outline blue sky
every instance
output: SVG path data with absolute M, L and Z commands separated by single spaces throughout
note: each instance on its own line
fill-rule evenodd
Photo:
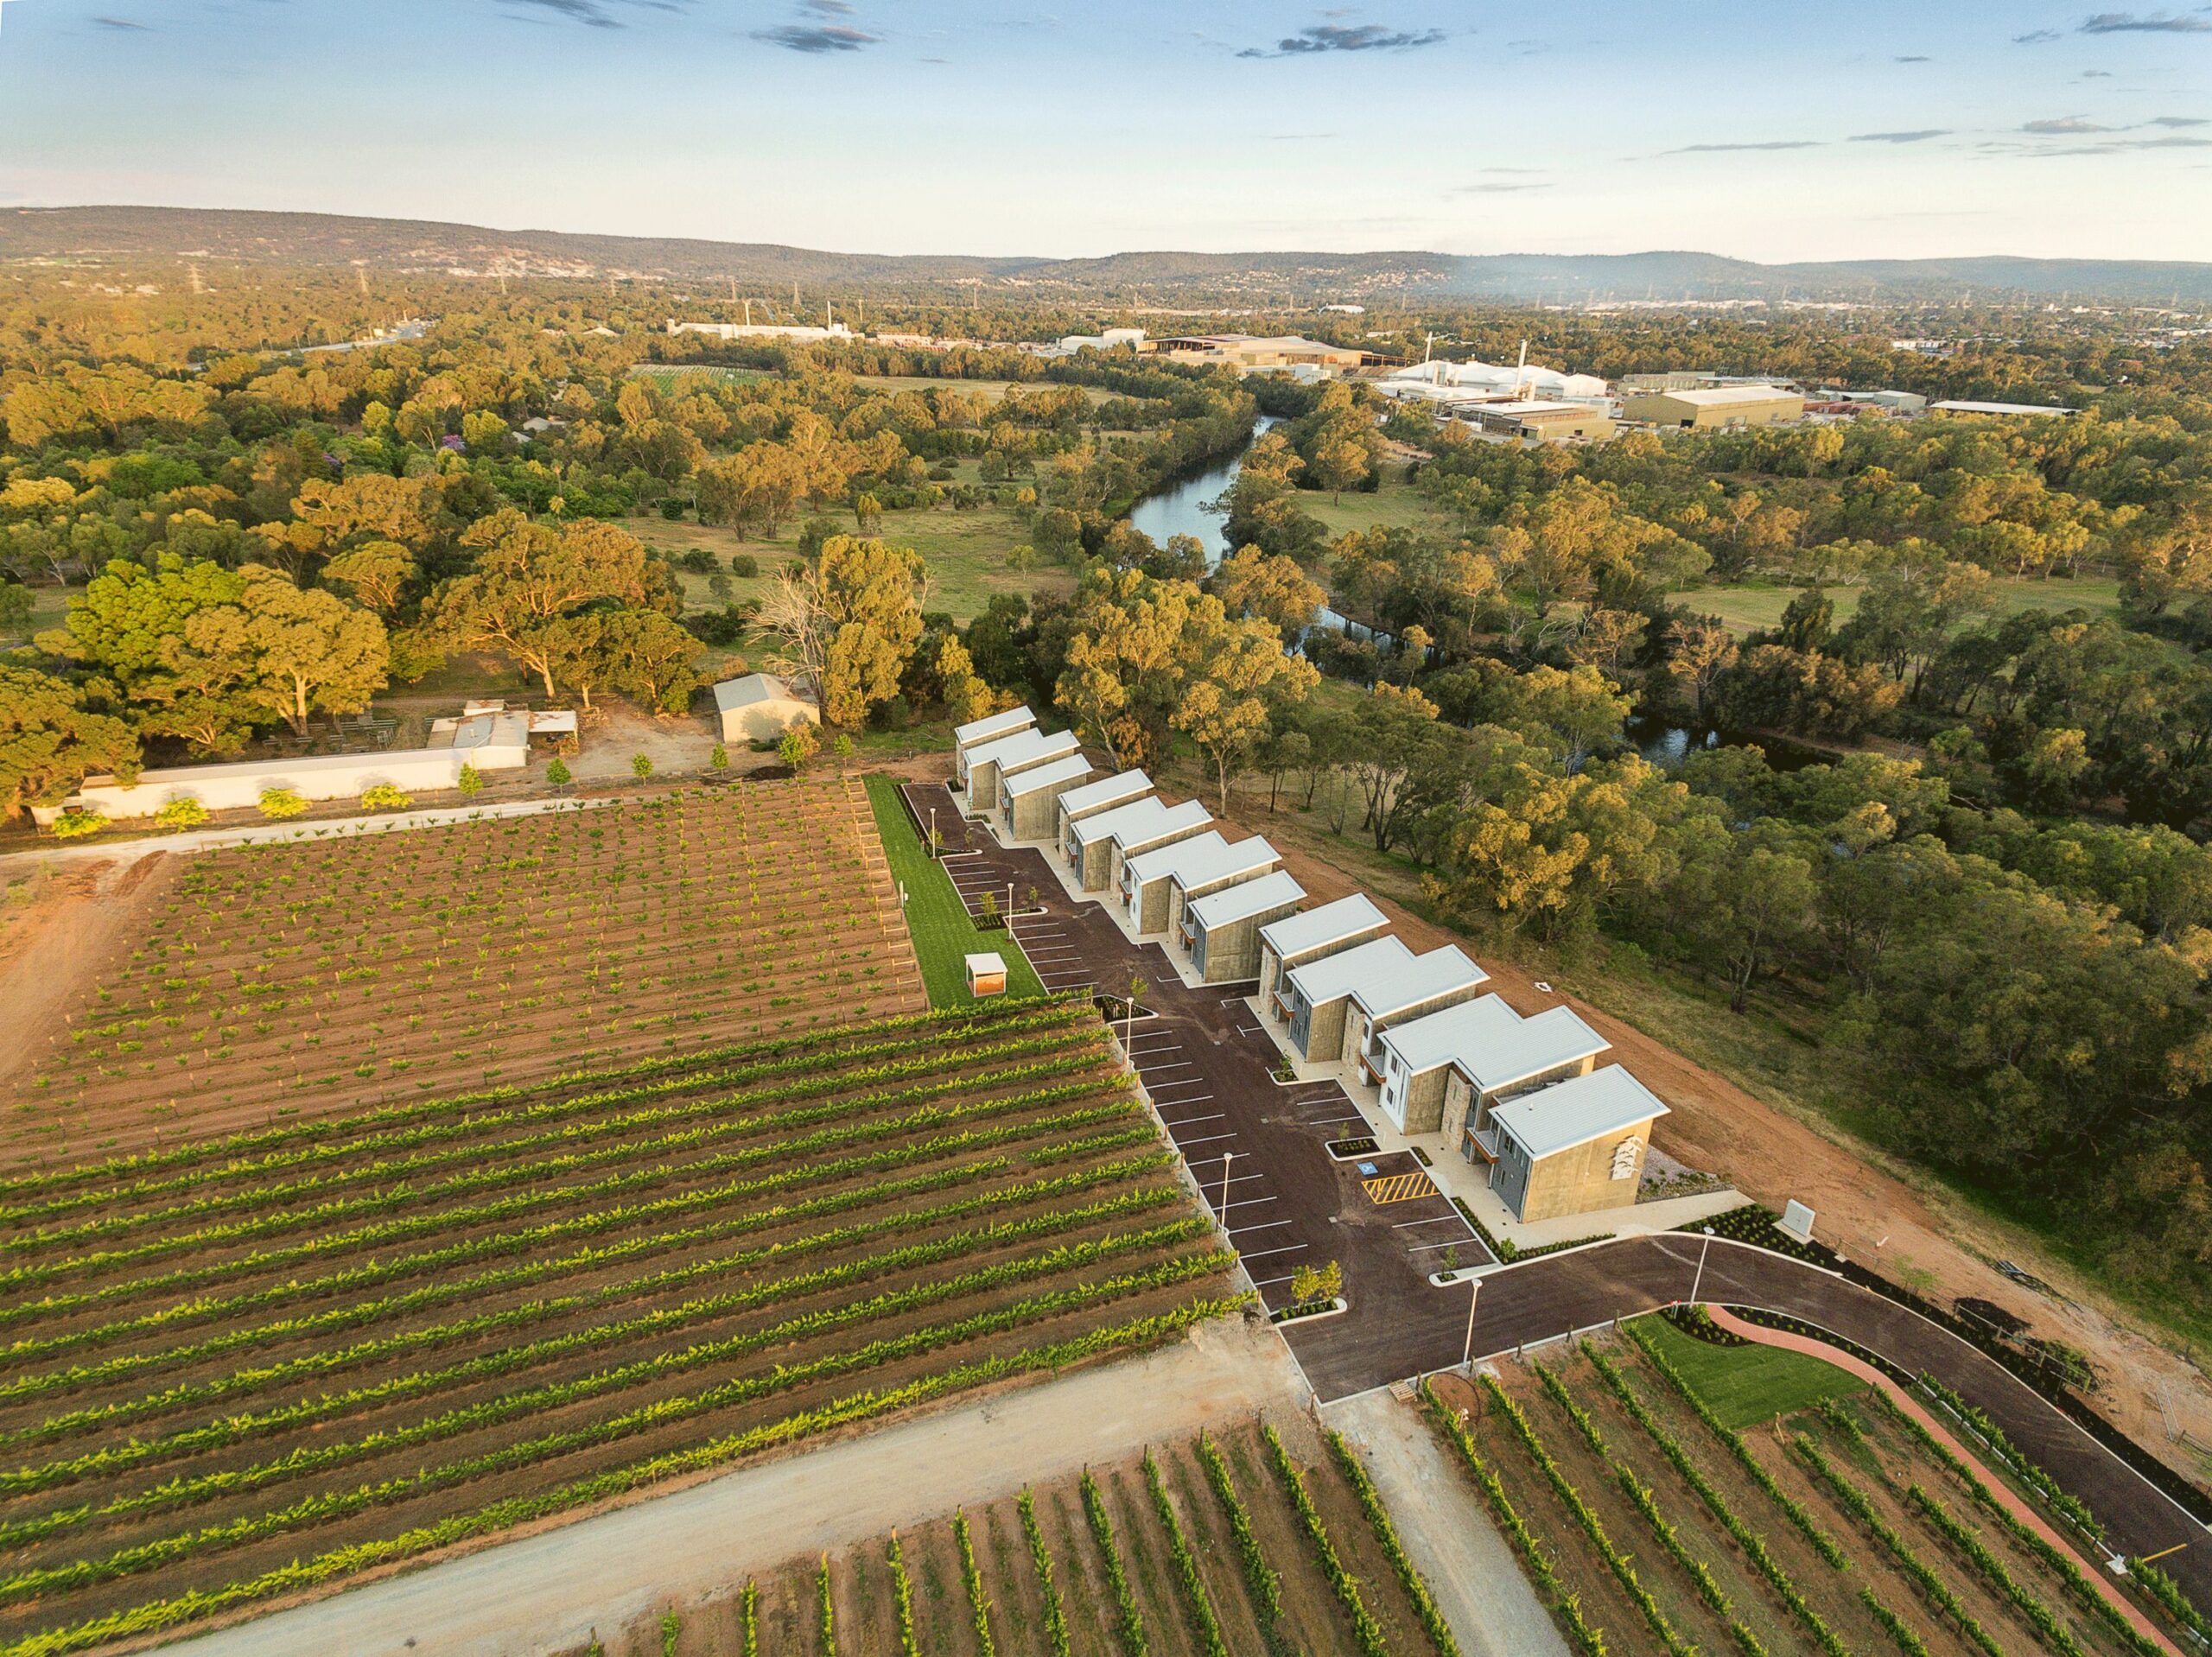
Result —
M 1971 253 L 2212 259 L 2212 5 L 2107 11 L 2050 4 L 1558 0 L 1541 7 L 1414 0 L 1329 10 L 1220 0 L 1127 0 L 1054 9 L 974 0 L 0 0 L 0 206 L 121 202 L 360 213 L 563 230 L 696 236 L 861 251 L 1089 255 L 1135 248 L 1430 248 L 1465 253 L 1694 248 L 1764 259 Z

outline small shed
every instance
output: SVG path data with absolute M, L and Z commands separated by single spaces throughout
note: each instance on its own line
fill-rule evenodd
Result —
M 1263 1007 L 1280 1020 L 1289 1017 L 1282 993 L 1283 976 L 1288 970 L 1377 937 L 1388 930 L 1389 920 L 1364 893 L 1356 893 L 1263 925 L 1258 931 L 1260 996 Z
M 973 747 L 966 752 L 966 812 L 972 816 L 999 809 L 1001 803 L 1002 779 L 1026 770 L 1078 753 L 1080 742 L 1071 731 L 1049 735 L 1032 727 Z
M 1194 800 L 1171 807 L 1153 796 L 1086 816 L 1068 825 L 1062 848 L 1084 892 L 1104 891 L 1116 885 L 1121 867 L 1128 857 L 1156 847 L 1194 836 L 1204 831 L 1212 818 L 1202 803 Z
M 794 721 L 818 724 L 820 714 L 812 702 L 797 695 L 785 681 L 762 672 L 715 683 L 713 689 L 724 742 L 776 741 Z
M 967 985 L 969 994 L 979 998 L 1003 994 L 1007 987 L 1007 968 L 1001 955 L 995 952 L 966 954 L 964 962 Z
M 955 787 L 966 788 L 969 778 L 969 758 L 973 750 L 1035 726 L 1035 717 L 1027 704 L 956 727 L 954 731 L 955 750 Z
M 1259 878 L 1219 889 L 1191 901 L 1181 917 L 1180 939 L 1204 983 L 1232 983 L 1252 976 L 1258 962 L 1258 933 L 1262 925 L 1293 913 L 1306 894 L 1303 888 L 1287 871 L 1278 868 Z
M 1525 1019 L 1497 994 L 1487 994 L 1387 1028 L 1379 1038 L 1382 1061 L 1381 1108 L 1402 1133 L 1440 1133 L 1471 1156 L 1461 1141 L 1465 1130 L 1486 1125 L 1488 1109 L 1526 1090 L 1589 1071 L 1610 1044 L 1569 1008 L 1559 1006 Z
M 1094 770 L 1089 760 L 1078 752 L 1003 777 L 1001 789 L 1002 819 L 1009 836 L 1015 841 L 1047 839 L 1054 834 L 1058 803 L 1067 791 L 1087 780 Z
M 1145 771 L 1135 768 L 1071 789 L 1059 797 L 1057 837 L 1065 850 L 1069 847 L 1069 830 L 1073 823 L 1150 796 L 1154 785 Z
M 1522 1222 L 1531 1223 L 1563 1216 L 1628 1206 L 1635 1201 L 1653 1121 L 1669 1109 L 1629 1071 L 1615 1064 L 1518 1097 L 1491 1114 L 1490 1132 L 1476 1147 L 1491 1156 L 1490 1184 Z

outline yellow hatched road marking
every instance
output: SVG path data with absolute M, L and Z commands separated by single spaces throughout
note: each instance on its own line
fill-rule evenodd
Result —
M 1363 1185 L 1370 1199 L 1379 1206 L 1417 1199 L 1435 1194 L 1437 1189 L 1427 1173 L 1416 1171 L 1363 1180 Z

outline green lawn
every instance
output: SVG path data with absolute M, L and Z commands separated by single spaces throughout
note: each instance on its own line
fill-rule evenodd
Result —
M 1650 1316 L 1640 1325 L 1689 1384 L 1728 1426 L 1740 1430 L 1834 1398 L 1850 1397 L 1865 1390 L 1866 1384 L 1831 1365 L 1802 1355 L 1764 1346 L 1721 1347 L 1688 1336 L 1662 1317 Z
M 1458 528 L 1451 515 L 1439 509 L 1427 497 L 1403 481 L 1402 469 L 1386 467 L 1384 482 L 1374 494 L 1348 492 L 1338 502 L 1319 491 L 1300 492 L 1295 499 L 1299 508 L 1324 523 L 1331 540 L 1350 531 L 1377 528 L 1410 529 L 1449 539 L 1456 538 Z
M 2001 618 L 2032 610 L 2061 611 L 2078 607 L 2097 613 L 2117 614 L 2120 604 L 2119 581 L 2104 576 L 2069 579 L 2000 579 L 1993 584 Z M 1732 632 L 1739 635 L 1774 628 L 1799 588 L 1768 582 L 1745 582 L 1690 589 L 1675 596 L 1695 613 L 1718 614 Z M 1854 614 L 1861 591 L 1856 587 L 1831 587 L 1827 590 L 1834 607 L 1834 622 L 1840 626 Z
M 772 371 L 750 368 L 710 365 L 638 365 L 631 370 L 632 376 L 652 381 L 657 390 L 665 394 L 679 390 L 684 379 L 700 378 L 718 379 L 737 384 L 747 384 L 775 377 Z
M 906 916 L 931 1006 L 939 1008 L 973 1004 L 965 985 L 963 957 L 969 953 L 991 952 L 1002 955 L 1007 967 L 1007 994 L 1013 997 L 1041 996 L 1046 993 L 1034 971 L 1007 930 L 983 933 L 974 925 L 942 865 L 927 856 L 893 778 L 869 775 L 865 782 L 891 872 L 907 893 Z

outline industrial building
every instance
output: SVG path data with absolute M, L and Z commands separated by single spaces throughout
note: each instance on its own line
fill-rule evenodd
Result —
M 855 337 L 845 325 L 830 321 L 821 326 L 683 321 L 670 318 L 665 327 L 669 334 L 699 333 L 725 340 L 761 340 L 795 342 L 814 342 L 851 340 Z
M 1000 790 L 1002 824 L 1009 838 L 1015 841 L 1051 839 L 1056 834 L 1058 817 L 1058 802 L 1066 791 L 1085 782 L 1094 771 L 1090 761 L 1078 752 L 1043 764 L 1002 775 Z
M 1153 792 L 1153 784 L 1144 770 L 1133 768 L 1069 790 L 1059 796 L 1056 839 L 1065 850 L 1069 843 L 1069 831 L 1073 823 L 1146 797 Z
M 1133 930 L 1141 936 L 1168 930 L 1178 924 L 1181 911 L 1191 900 L 1221 888 L 1254 879 L 1280 866 L 1280 856 L 1263 837 L 1255 836 L 1231 844 L 1218 831 L 1211 830 L 1128 857 L 1122 864 L 1116 888 Z
M 2005 402 L 1968 400 L 1945 400 L 1929 404 L 1931 412 L 1997 416 L 2067 416 L 2078 413 L 2079 409 L 2071 406 L 2025 404 Z
M 1034 715 L 1026 704 L 959 726 L 955 728 L 955 788 L 965 789 L 969 784 L 969 759 L 975 750 L 1035 726 Z
M 1170 807 L 1155 795 L 1070 822 L 1063 839 L 1063 849 L 1084 892 L 1117 890 L 1122 867 L 1131 856 L 1203 833 L 1211 821 L 1211 813 L 1196 799 Z
M 794 723 L 819 724 L 819 714 L 813 702 L 797 694 L 785 681 L 767 674 L 757 673 L 716 683 L 713 688 L 721 736 L 725 742 L 775 741 Z
M 1486 434 L 1532 441 L 1601 441 L 1611 435 L 1616 423 L 1605 409 L 1586 404 L 1549 401 L 1510 401 L 1491 403 L 1478 403 L 1451 409 L 1452 415 Z
M 1478 393 L 1506 399 L 1538 399 L 1548 401 L 1604 403 L 1607 384 L 1600 376 L 1567 372 L 1537 365 L 1503 365 L 1475 361 L 1451 362 L 1439 359 L 1395 369 L 1380 381 L 1376 388 L 1389 396 L 1421 397 L 1441 392 Z
M 1287 1018 L 1279 1001 L 1283 975 L 1287 971 L 1381 936 L 1388 929 L 1389 920 L 1365 894 L 1356 892 L 1316 908 L 1281 918 L 1259 928 L 1258 994 L 1263 1006 L 1275 1006 L 1277 1019 Z
M 1624 400 L 1621 416 L 1627 421 L 1661 427 L 1705 430 L 1759 426 L 1798 420 L 1802 416 L 1805 400 L 1801 394 L 1767 385 L 1730 385 L 1631 395 Z
M 1079 742 L 1072 732 L 1048 734 L 1033 727 L 971 748 L 966 752 L 966 812 L 976 816 L 1000 808 L 1003 779 L 1020 771 L 1079 753 Z
M 1568 1007 L 1558 1006 L 1525 1019 L 1497 995 L 1489 994 L 1388 1028 L 1382 1033 L 1380 1108 L 1402 1133 L 1440 1133 L 1471 1159 L 1473 1153 L 1464 1140 L 1468 1129 L 1487 1127 L 1487 1109 L 1524 1089 L 1587 1072 L 1610 1044 Z
M 1259 877 L 1209 892 L 1186 904 L 1178 926 L 1179 940 L 1203 982 L 1224 983 L 1251 979 L 1256 971 L 1259 957 L 1258 931 L 1263 925 L 1292 914 L 1307 894 L 1289 872 L 1278 868 Z
M 1668 1107 L 1625 1070 L 1615 1064 L 1514 1099 L 1491 1111 L 1488 1132 L 1478 1132 L 1470 1141 L 1490 1163 L 1490 1185 L 1522 1223 L 1531 1223 L 1567 1215 L 1630 1206 L 1635 1200 L 1655 1119 L 1669 1113 Z
M 1380 359 L 1358 348 L 1338 346 L 1295 335 L 1258 336 L 1239 333 L 1166 336 L 1152 342 L 1150 350 L 1185 360 L 1215 363 L 1247 371 L 1303 367 L 1338 371 L 1354 370 Z

